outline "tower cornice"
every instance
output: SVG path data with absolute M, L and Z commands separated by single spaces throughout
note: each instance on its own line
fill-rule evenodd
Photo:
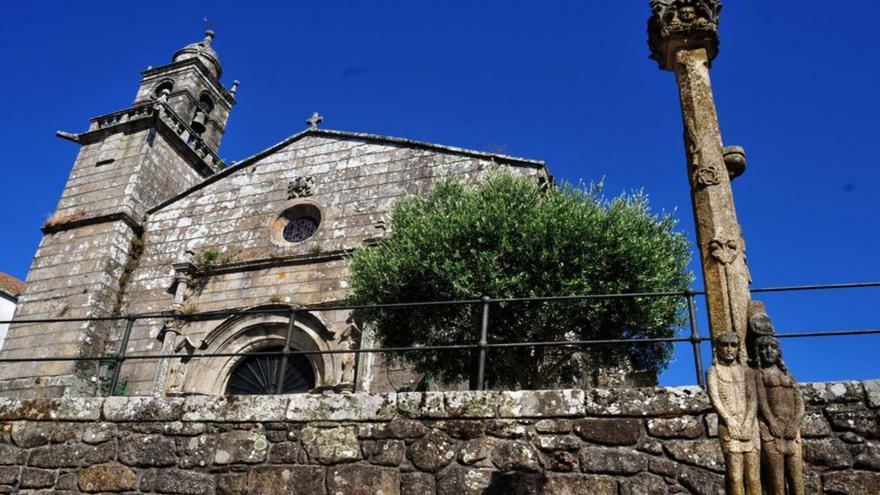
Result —
M 192 58 L 170 63 L 162 66 L 150 68 L 141 72 L 142 79 L 146 79 L 163 75 L 165 73 L 190 66 L 195 67 L 201 75 L 205 77 L 218 92 L 221 97 L 225 100 L 230 107 L 237 104 L 237 99 L 220 81 L 217 77 L 213 75 L 203 62 L 196 58 Z
M 89 131 L 78 135 L 77 143 L 84 144 L 101 140 L 109 134 L 117 132 L 123 132 L 132 128 L 154 126 L 165 134 L 176 137 L 171 142 L 179 142 L 181 152 L 190 157 L 190 161 L 203 177 L 209 176 L 225 167 L 225 163 L 167 104 L 160 102 L 145 102 L 126 109 L 90 119 L 91 124 Z

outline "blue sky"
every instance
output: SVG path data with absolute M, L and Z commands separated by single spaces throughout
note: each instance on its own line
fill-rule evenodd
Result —
M 325 128 L 377 133 L 542 159 L 560 180 L 604 180 L 609 194 L 645 187 L 656 210 L 677 210 L 682 229 L 693 238 L 693 224 L 684 163 L 681 121 L 674 75 L 661 71 L 646 56 L 647 1 L 481 1 L 165 2 L 149 2 L 17 2 L 7 5 L 0 20 L 0 128 L 4 208 L 0 209 L 0 269 L 24 279 L 41 235 L 38 228 L 55 207 L 76 153 L 76 145 L 53 137 L 55 130 L 83 131 L 91 117 L 124 108 L 133 100 L 142 69 L 167 63 L 175 49 L 201 38 L 205 16 L 219 22 L 215 44 L 224 68 L 223 82 L 242 81 L 221 154 L 228 161 L 241 159 L 300 130 L 314 110 L 325 116 Z M 879 31 L 874 24 L 880 5 L 862 0 L 837 10 L 818 0 L 803 0 L 789 7 L 729 1 L 722 15 L 722 48 L 712 73 L 725 143 L 745 146 L 750 168 L 733 185 L 755 287 L 880 280 L 880 264 L 872 253 L 880 243 L 878 227 L 880 103 Z M 780 331 L 832 330 L 878 328 L 878 288 L 818 293 L 791 293 L 763 296 Z M 880 377 L 876 356 L 880 336 L 786 341 L 783 349 L 790 366 L 802 381 Z M 662 381 L 666 384 L 693 383 L 690 350 L 683 346 Z

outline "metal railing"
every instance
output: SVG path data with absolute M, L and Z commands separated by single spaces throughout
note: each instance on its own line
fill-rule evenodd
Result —
M 281 356 L 281 363 L 274 385 L 276 393 L 281 393 L 284 373 L 290 356 L 301 355 L 347 354 L 430 352 L 461 350 L 477 350 L 475 389 L 485 390 L 485 372 L 489 350 L 494 349 L 553 347 L 584 347 L 610 345 L 629 345 L 691 343 L 697 383 L 705 388 L 705 380 L 701 344 L 711 338 L 699 334 L 695 297 L 705 295 L 704 291 L 685 290 L 680 292 L 655 292 L 533 297 L 494 298 L 486 296 L 476 299 L 395 303 L 371 305 L 356 305 L 350 304 L 279 308 L 233 309 L 195 313 L 168 312 L 133 314 L 123 316 L 0 320 L 0 324 L 31 324 L 69 322 L 126 321 L 117 354 L 93 356 L 63 356 L 0 358 L 0 364 L 7 363 L 64 361 L 112 361 L 114 365 L 108 388 L 108 395 L 116 395 L 122 366 L 127 360 L 196 359 L 216 357 Z M 641 298 L 655 298 L 674 297 L 686 298 L 688 337 L 511 342 L 490 343 L 488 339 L 491 305 L 500 303 L 567 302 L 602 299 Z M 480 333 L 476 342 L 468 344 L 319 350 L 292 350 L 291 345 L 298 313 L 376 309 L 403 309 L 441 305 L 481 305 Z M 285 315 L 289 317 L 283 348 L 279 351 L 257 352 L 228 352 L 173 354 L 142 354 L 128 355 L 127 350 L 135 323 L 139 320 L 164 319 L 176 319 L 189 322 L 221 319 L 249 315 Z M 751 293 L 769 293 L 880 287 L 880 282 L 772 287 L 751 289 Z M 778 338 L 800 338 L 880 334 L 880 329 L 795 332 L 774 334 Z

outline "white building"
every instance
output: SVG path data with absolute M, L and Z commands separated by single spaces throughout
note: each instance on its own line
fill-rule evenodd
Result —
M 7 321 L 12 319 L 20 293 L 24 290 L 24 283 L 16 278 L 4 273 L 0 272 L 0 321 Z M 9 324 L 5 323 L 0 323 L 0 348 L 2 348 Z

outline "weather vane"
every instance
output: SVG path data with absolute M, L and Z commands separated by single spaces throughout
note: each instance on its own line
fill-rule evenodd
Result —
M 215 20 L 210 20 L 206 15 L 203 19 L 204 23 L 204 28 L 206 31 L 211 30 L 215 30 L 220 26 L 220 22 Z

